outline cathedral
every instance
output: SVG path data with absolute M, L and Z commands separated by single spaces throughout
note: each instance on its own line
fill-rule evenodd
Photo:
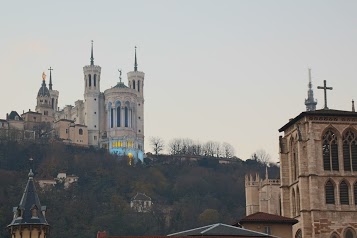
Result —
M 316 88 L 324 90 L 324 109 L 316 110 L 316 100 L 314 100 L 310 74 L 308 97 L 305 101 L 306 111 L 301 113 L 289 121 L 278 130 L 282 134 L 279 139 L 280 155 L 280 192 L 271 192 L 277 187 L 267 179 L 263 181 L 258 178 L 246 177 L 247 214 L 260 211 L 277 214 L 298 220 L 293 227 L 293 238 L 357 238 L 357 114 L 355 110 L 353 100 L 351 111 L 345 111 L 329 109 L 327 105 L 327 90 L 332 90 L 332 86 L 327 88 L 325 80 L 323 85 Z M 273 207 L 278 209 L 270 209 L 261 199 L 276 196 L 271 200 Z
M 24 130 L 29 130 L 33 129 L 34 125 L 39 122 L 46 122 L 52 124 L 57 138 L 61 139 L 65 142 L 78 145 L 99 147 L 107 149 L 112 153 L 120 155 L 125 155 L 134 160 L 143 160 L 144 152 L 144 73 L 138 70 L 136 47 L 135 48 L 134 70 L 127 73 L 128 85 L 124 84 L 121 79 L 121 70 L 119 70 L 120 74 L 120 79 L 118 83 L 112 87 L 102 92 L 100 88 L 101 78 L 101 67 L 94 64 L 93 47 L 93 40 L 92 42 L 90 64 L 83 67 L 83 73 L 84 99 L 75 101 L 74 105 L 67 105 L 62 109 L 58 108 L 59 92 L 53 89 L 52 74 L 52 68 L 49 69 L 50 73 L 48 88 L 46 84 L 46 76 L 43 72 L 42 79 L 42 84 L 37 95 L 37 103 L 35 112 L 31 111 L 25 113 L 20 116 L 25 122 Z

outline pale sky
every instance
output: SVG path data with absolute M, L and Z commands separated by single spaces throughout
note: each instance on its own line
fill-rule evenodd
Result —
M 328 106 L 333 109 L 351 110 L 351 99 L 357 100 L 357 1 L 306 0 L 236 1 L 180 0 L 104 1 L 8 1 L 2 0 L 0 11 L 0 118 L 5 118 L 8 112 L 15 110 L 19 112 L 35 109 L 36 97 L 42 79 L 40 75 L 51 66 L 53 70 L 53 88 L 60 92 L 59 103 L 60 108 L 83 97 L 84 87 L 82 67 L 90 62 L 90 41 L 94 39 L 94 52 L 95 64 L 102 66 L 101 91 L 115 85 L 118 80 L 117 68 L 122 68 L 124 73 L 133 70 L 134 46 L 137 45 L 139 70 L 145 72 L 145 122 L 146 152 L 150 151 L 149 138 L 155 135 L 162 138 L 168 143 L 171 138 L 189 138 L 203 142 L 210 140 L 229 143 L 234 146 L 238 157 L 248 159 L 252 153 L 259 149 L 265 149 L 276 162 L 278 155 L 278 129 L 305 109 L 304 100 L 307 96 L 308 67 L 312 67 L 312 75 L 315 97 L 318 101 L 317 109 L 323 108 L 323 91 L 315 88 L 326 80 L 328 85 L 333 87 L 333 91 L 328 92 Z

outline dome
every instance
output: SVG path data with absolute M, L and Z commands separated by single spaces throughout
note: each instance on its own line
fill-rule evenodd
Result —
M 113 87 L 115 88 L 128 88 L 123 82 L 119 82 L 116 86 Z
M 49 90 L 46 85 L 45 80 L 43 80 L 41 87 L 38 92 L 38 96 L 46 96 L 50 97 L 50 93 Z

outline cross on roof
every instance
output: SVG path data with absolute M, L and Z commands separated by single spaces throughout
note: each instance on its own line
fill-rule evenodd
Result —
M 327 87 L 326 84 L 326 80 L 324 80 L 324 86 L 320 86 L 316 87 L 319 89 L 323 89 L 324 91 L 324 103 L 325 101 L 324 108 L 325 110 L 330 108 L 327 107 L 327 90 L 331 90 L 334 88 L 330 87 Z

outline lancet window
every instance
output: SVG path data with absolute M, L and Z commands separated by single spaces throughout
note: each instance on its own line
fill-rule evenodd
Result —
M 341 205 L 348 205 L 349 203 L 349 195 L 348 186 L 346 182 L 344 181 L 343 180 L 340 184 L 340 201 Z
M 349 130 L 344 134 L 343 139 L 343 156 L 344 170 L 347 171 L 357 171 L 357 145 L 356 134 L 351 130 Z
M 323 153 L 323 162 L 324 170 L 337 171 L 339 170 L 338 151 L 338 143 L 336 134 L 330 129 L 328 130 L 327 130 L 323 136 L 323 143 L 322 147 Z
M 94 77 L 93 82 L 95 88 L 96 86 L 96 74 L 94 74 Z
M 129 124 L 129 120 L 128 116 L 129 118 L 128 111 L 128 107 L 126 106 L 124 111 L 125 119 L 125 127 L 126 127 L 130 126 L 127 124 Z
M 135 80 L 133 80 L 133 89 L 135 89 Z
M 88 77 L 88 84 L 90 88 L 91 86 L 91 74 L 89 74 Z
M 113 128 L 113 122 L 114 118 L 113 111 L 114 111 L 113 108 L 110 108 L 110 127 Z
M 295 216 L 296 216 L 296 205 L 295 192 L 293 188 L 292 191 L 292 215 Z
M 332 182 L 329 180 L 325 185 L 325 200 L 326 204 L 335 204 L 335 203 L 334 186 Z
M 138 81 L 138 92 L 140 92 L 140 81 Z

